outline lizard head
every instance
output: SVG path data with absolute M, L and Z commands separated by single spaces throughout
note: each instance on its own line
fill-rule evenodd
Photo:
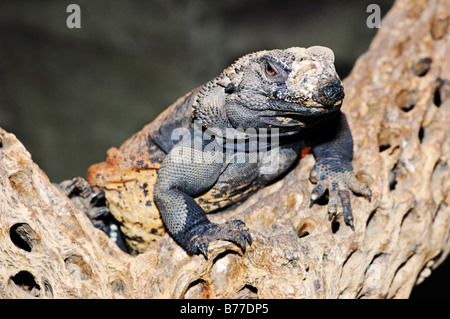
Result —
M 223 72 L 216 83 L 223 88 L 226 95 L 224 103 L 228 119 L 234 127 L 250 128 L 277 127 L 287 131 L 294 131 L 311 125 L 319 121 L 340 108 L 344 97 L 344 89 L 334 66 L 334 55 L 331 49 L 318 46 L 307 48 L 293 48 L 282 50 L 261 51 L 244 56 Z

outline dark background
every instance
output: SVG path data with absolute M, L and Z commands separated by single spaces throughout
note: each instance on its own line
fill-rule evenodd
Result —
M 222 1 L 200 0 L 179 1 L 171 0 L 126 0 L 120 1 L 94 0 L 28 0 L 0 0 L 0 126 L 18 137 L 52 181 L 57 182 L 77 176 L 84 176 L 89 165 L 105 159 L 107 149 L 120 144 L 155 118 L 158 114 L 179 97 L 216 76 L 237 58 L 249 52 L 265 49 L 318 45 L 328 46 L 335 52 L 337 70 L 342 78 L 348 75 L 357 57 L 366 51 L 377 30 L 366 27 L 366 9 L 369 3 L 379 3 L 383 16 L 389 9 L 394 0 L 362 0 L 358 1 L 324 0 L 307 1 L 293 0 L 232 0 Z M 450 297 L 448 290 L 445 295 L 437 287 L 447 286 L 450 282 L 448 262 L 439 267 L 428 280 L 413 290 L 412 297 Z M 74 2 L 81 7 L 81 29 L 67 29 L 67 5 Z

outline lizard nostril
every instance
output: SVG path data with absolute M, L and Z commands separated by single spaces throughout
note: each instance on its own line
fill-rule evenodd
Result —
M 331 100 L 340 100 L 343 96 L 344 90 L 343 92 L 343 87 L 339 84 L 334 83 L 327 86 L 323 89 L 323 92 L 326 97 Z
M 339 82 L 334 81 L 324 86 L 319 90 L 319 94 L 316 98 L 316 101 L 326 106 L 334 105 L 336 103 L 344 98 L 344 89 L 340 82 Z

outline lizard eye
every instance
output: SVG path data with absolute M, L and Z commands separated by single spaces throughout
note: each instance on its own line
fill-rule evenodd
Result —
M 286 71 L 281 67 L 275 63 L 269 60 L 265 60 L 262 65 L 262 69 L 263 69 L 266 76 L 269 80 L 277 82 L 284 81 L 287 79 L 288 75 Z
M 266 73 L 271 76 L 273 76 L 277 75 L 277 71 L 275 69 L 271 64 L 269 61 L 267 61 L 266 66 Z

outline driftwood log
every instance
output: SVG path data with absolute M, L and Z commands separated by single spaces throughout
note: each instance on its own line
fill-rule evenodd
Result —
M 76 209 L 70 200 L 51 184 L 47 177 L 32 160 L 30 155 L 14 135 L 0 129 L 0 298 L 41 297 L 46 298 L 189 298 L 407 298 L 416 283 L 420 283 L 448 256 L 450 249 L 450 61 L 450 2 L 446 0 L 398 0 L 383 21 L 380 29 L 367 52 L 357 61 L 351 74 L 344 82 L 346 97 L 343 110 L 347 115 L 355 141 L 354 167 L 360 179 L 369 184 L 373 193 L 372 203 L 356 196 L 352 202 L 355 219 L 355 232 L 344 225 L 341 216 L 332 225 L 327 221 L 326 205 L 315 205 L 309 209 L 309 195 L 313 187 L 307 178 L 315 160 L 311 155 L 306 156 L 286 178 L 260 191 L 236 208 L 209 217 L 219 223 L 232 218 L 242 219 L 252 231 L 254 241 L 245 254 L 229 243 L 218 242 L 211 245 L 207 262 L 202 256 L 189 256 L 167 235 L 137 258 L 123 253 L 100 231 L 94 228 L 84 213 Z

